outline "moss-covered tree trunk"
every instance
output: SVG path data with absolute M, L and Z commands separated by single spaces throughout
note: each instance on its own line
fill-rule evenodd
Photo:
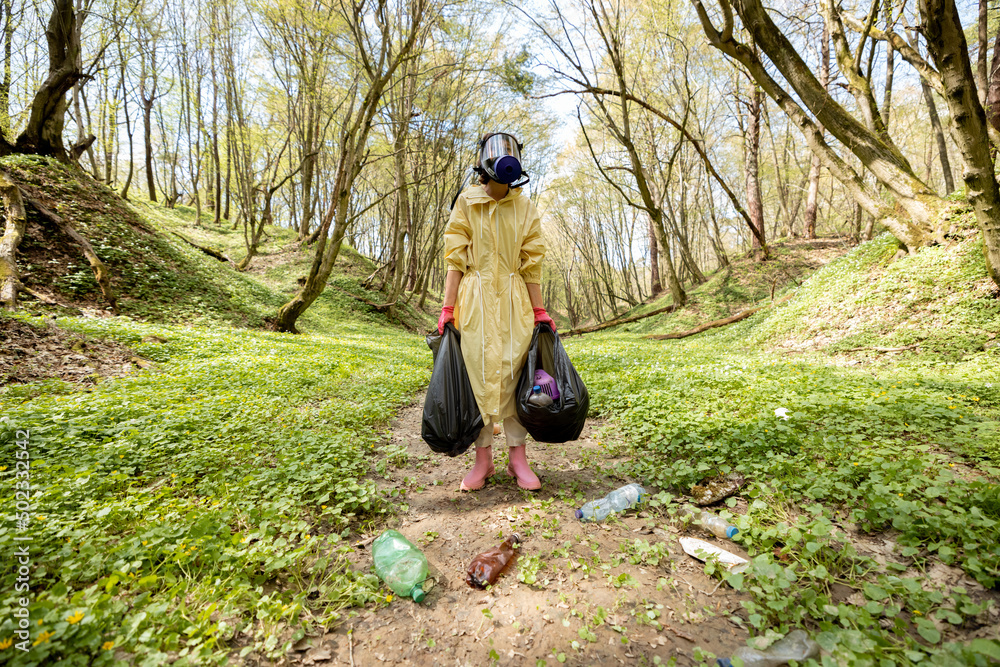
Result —
M 82 76 L 80 65 L 80 21 L 74 9 L 73 0 L 55 0 L 52 12 L 46 30 L 49 55 L 49 70 L 46 78 L 33 98 L 26 127 L 18 138 L 15 148 L 18 152 L 52 156 L 64 162 L 69 161 L 69 155 L 64 145 L 62 137 L 66 112 L 69 103 L 67 94 Z
M 968 199 L 973 205 L 983 237 L 987 269 L 994 282 L 1000 285 L 1000 194 L 992 156 L 985 111 L 977 94 L 967 44 L 955 0 L 921 0 L 920 7 L 923 29 L 931 56 L 939 72 L 946 99 L 951 113 L 951 134 L 963 157 L 965 164 L 964 180 Z

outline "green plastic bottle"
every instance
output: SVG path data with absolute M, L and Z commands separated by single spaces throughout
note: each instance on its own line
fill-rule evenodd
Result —
M 373 541 L 372 552 L 376 574 L 399 596 L 410 597 L 416 602 L 421 602 L 426 596 L 421 584 L 428 578 L 428 563 L 421 551 L 396 530 L 389 529 Z

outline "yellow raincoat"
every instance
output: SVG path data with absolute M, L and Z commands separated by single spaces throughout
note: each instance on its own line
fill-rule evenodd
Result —
M 538 212 L 527 195 L 512 187 L 501 201 L 494 201 L 480 185 L 473 185 L 459 196 L 445 232 L 445 257 L 448 269 L 463 272 L 454 312 L 456 327 L 462 336 L 461 347 L 472 387 L 485 423 L 501 421 L 516 414 L 514 394 L 534 328 L 534 315 L 525 283 L 541 283 L 541 263 L 545 253 Z

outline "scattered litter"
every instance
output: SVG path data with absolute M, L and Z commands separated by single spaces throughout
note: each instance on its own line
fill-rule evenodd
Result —
M 713 556 L 717 558 L 718 562 L 731 572 L 740 572 L 748 565 L 749 561 L 708 542 L 695 538 L 683 537 L 679 540 L 685 553 L 700 560 L 704 561 Z
M 777 667 L 784 665 L 793 660 L 800 663 L 810 658 L 815 658 L 819 656 L 820 648 L 816 642 L 809 638 L 805 631 L 798 629 L 792 631 L 782 639 L 774 643 L 766 650 L 762 651 L 744 646 L 733 652 L 732 658 L 720 658 L 716 660 L 719 667 L 731 667 L 733 658 L 740 658 L 745 667 Z
M 696 505 L 703 506 L 710 505 L 718 502 L 737 493 L 744 484 L 745 480 L 743 476 L 737 475 L 711 480 L 700 485 L 696 485 L 691 488 L 691 496 Z
M 701 510 L 689 505 L 684 505 L 679 508 L 679 515 L 684 516 L 691 517 L 694 523 L 698 525 L 705 530 L 715 535 L 720 538 L 732 539 L 738 532 L 737 528 L 724 519 L 706 510 Z
M 576 511 L 576 517 L 584 521 L 603 521 L 610 513 L 617 513 L 636 506 L 642 502 L 646 492 L 639 484 L 634 483 L 622 487 L 611 492 L 601 499 L 590 501 Z
M 780 407 L 774 410 L 775 416 L 780 418 L 784 420 L 788 420 L 788 409 L 786 408 Z

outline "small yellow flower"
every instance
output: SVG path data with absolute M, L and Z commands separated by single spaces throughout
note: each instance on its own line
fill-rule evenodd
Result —
M 5 650 L 10 647 L 13 643 L 13 637 L 0 640 L 0 650 Z
M 146 546 L 148 542 L 149 541 L 143 540 L 142 543 L 143 546 Z
M 311 535 L 309 534 L 305 534 L 304 537 L 305 540 L 307 540 L 311 539 Z
M 84 618 L 84 613 L 79 611 L 66 618 L 66 621 L 72 625 L 77 623 Z
M 956 406 L 948 406 L 949 409 L 956 409 Z
M 855 463 L 852 465 L 857 466 L 860 464 L 858 462 L 853 462 Z
M 326 509 L 327 507 L 327 505 L 321 505 L 321 509 Z
M 172 479 L 173 478 L 175 478 L 178 476 L 175 474 L 171 474 Z
M 914 609 L 913 612 L 913 614 L 918 615 L 918 616 L 923 614 L 918 610 Z
M 5 471 L 7 468 L 7 466 L 2 466 L 1 468 L 0 466 L 0 471 Z M 12 639 L 11 640 L 12 642 Z
M 972 400 L 978 402 L 980 399 L 977 397 L 972 397 L 971 401 Z
M 386 601 L 387 603 L 392 601 L 393 600 L 393 596 L 391 594 L 386 596 Z
M 105 650 L 109 650 L 113 649 L 114 645 L 114 641 L 106 641 L 101 647 Z
M 48 642 L 50 638 L 55 634 L 49 631 L 43 631 L 37 638 L 33 644 L 33 646 L 37 646 L 40 644 Z

